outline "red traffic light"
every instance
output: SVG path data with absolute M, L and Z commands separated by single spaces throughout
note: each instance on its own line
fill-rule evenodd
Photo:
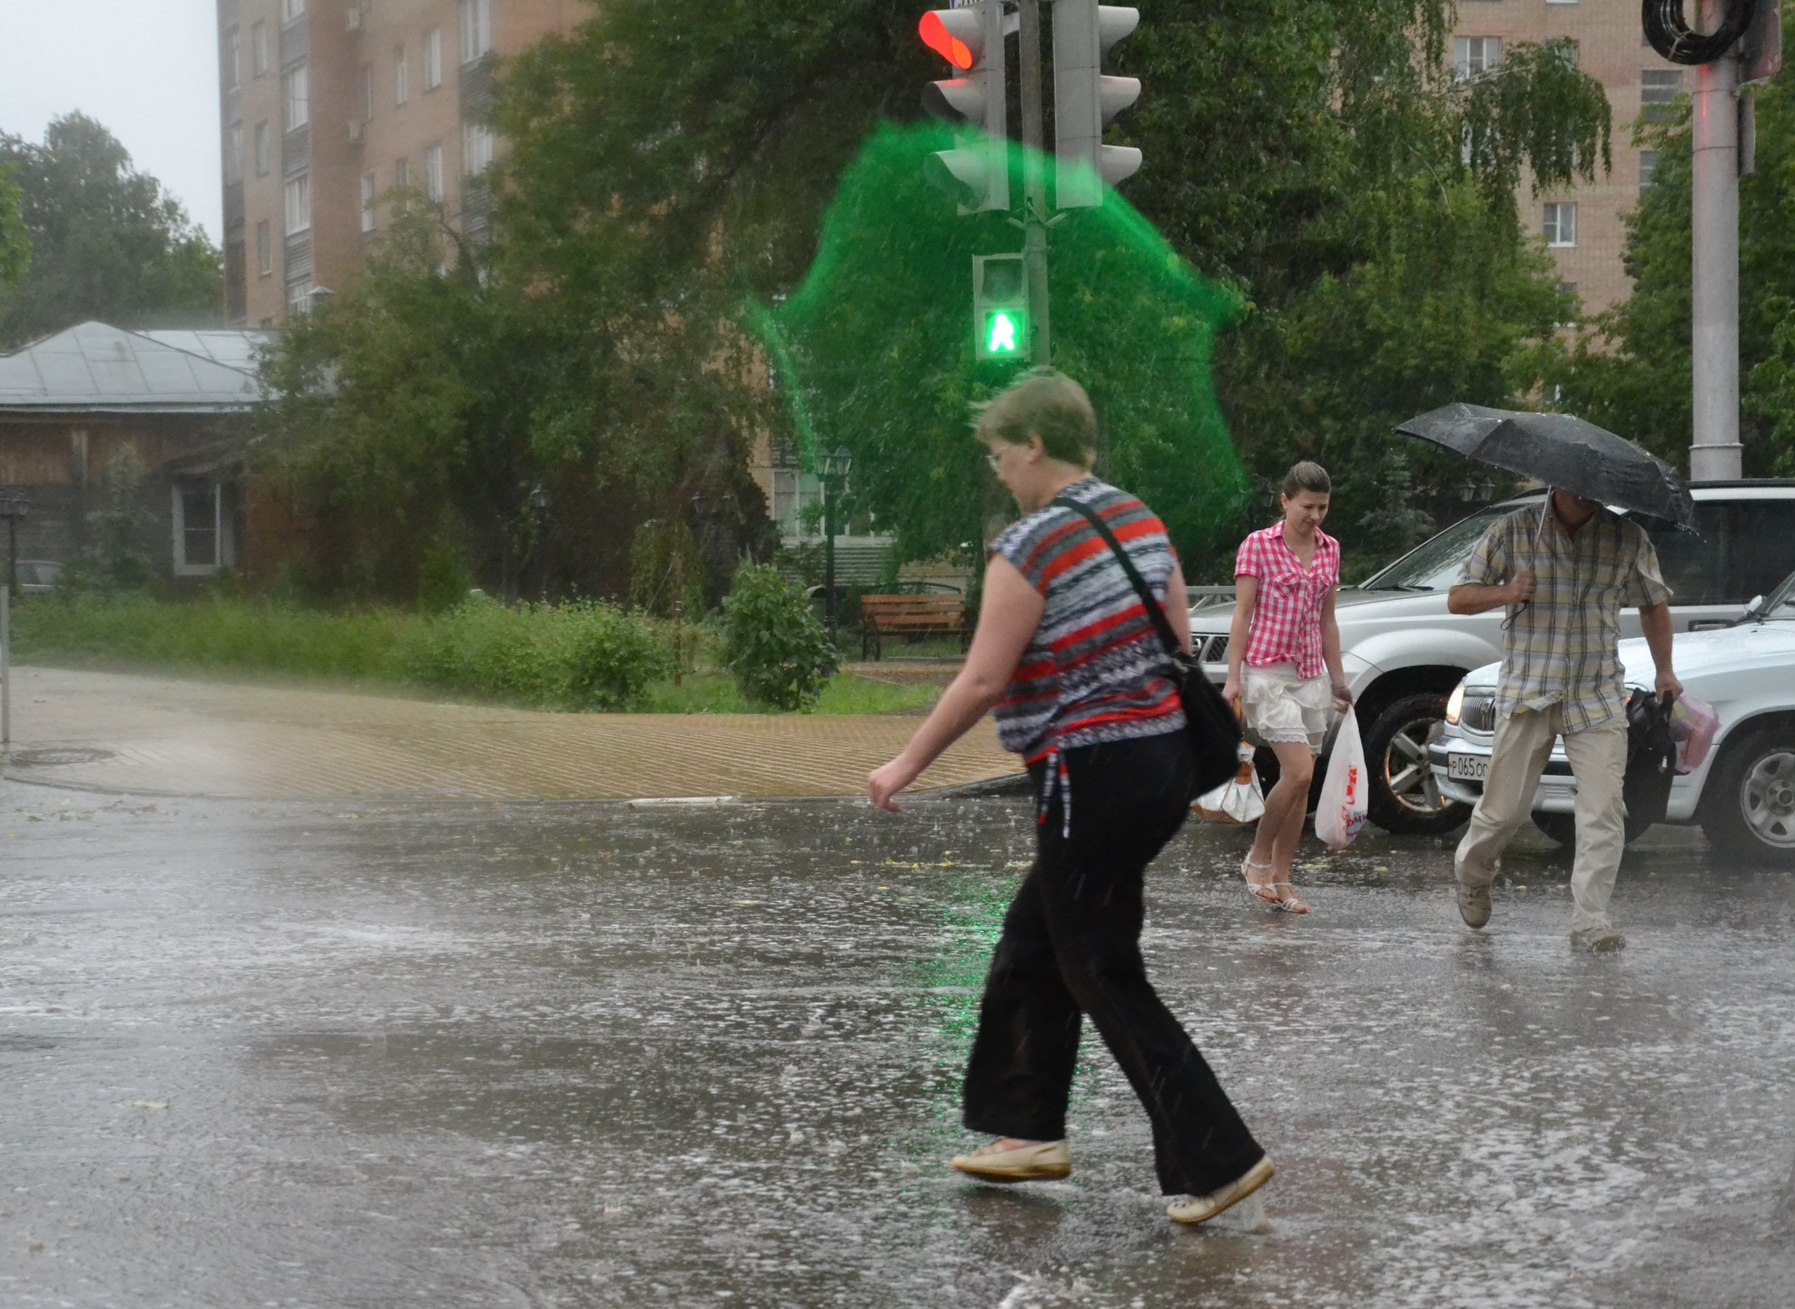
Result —
M 943 20 L 942 11 L 929 11 L 924 14 L 919 23 L 919 33 L 925 45 L 939 54 L 955 67 L 964 70 L 971 69 L 974 62 L 974 55 L 967 43 L 954 35 Z

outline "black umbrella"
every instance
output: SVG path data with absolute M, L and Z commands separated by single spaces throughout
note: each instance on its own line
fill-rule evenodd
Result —
M 1453 402 L 1399 425 L 1396 431 L 1439 445 L 1478 461 L 1608 505 L 1634 510 L 1685 528 L 1693 517 L 1693 499 L 1678 471 L 1634 443 L 1571 415 L 1504 410 Z

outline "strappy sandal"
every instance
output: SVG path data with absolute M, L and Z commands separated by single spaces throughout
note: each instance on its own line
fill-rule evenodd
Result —
M 1283 908 L 1282 898 L 1277 894 L 1274 883 L 1255 881 L 1253 877 L 1253 870 L 1272 871 L 1272 865 L 1256 863 L 1251 858 L 1251 850 L 1242 860 L 1241 871 L 1249 895 L 1257 902 L 1269 908 Z
M 1269 883 L 1269 888 L 1277 898 L 1275 902 L 1278 908 L 1287 912 L 1302 914 L 1310 913 L 1313 909 L 1297 895 L 1294 885 L 1287 881 Z

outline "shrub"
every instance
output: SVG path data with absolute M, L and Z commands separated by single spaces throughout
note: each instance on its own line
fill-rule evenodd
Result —
M 603 603 L 585 603 L 575 606 L 562 606 L 567 628 L 566 639 L 567 706 L 574 709 L 629 708 L 641 703 L 652 683 L 673 673 L 672 654 L 646 623 Z
M 770 567 L 746 563 L 738 572 L 724 606 L 724 662 L 746 700 L 755 705 L 789 711 L 813 705 L 829 677 L 837 670 L 839 660 L 835 647 L 802 592 Z

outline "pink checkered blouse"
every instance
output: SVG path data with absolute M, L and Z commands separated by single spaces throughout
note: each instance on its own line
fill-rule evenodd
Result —
M 1324 599 L 1339 584 L 1340 556 L 1338 541 L 1317 529 L 1315 551 L 1306 569 L 1284 540 L 1282 521 L 1246 537 L 1239 548 L 1235 576 L 1253 576 L 1259 584 L 1243 662 L 1251 667 L 1294 662 L 1301 678 L 1308 680 L 1326 673 L 1321 630 L 1321 617 Z

